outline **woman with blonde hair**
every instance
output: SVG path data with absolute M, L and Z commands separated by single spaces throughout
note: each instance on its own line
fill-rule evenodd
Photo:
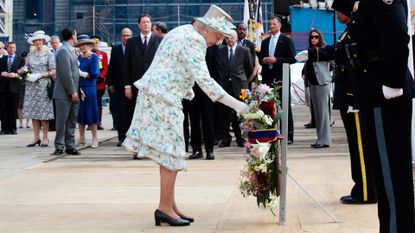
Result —
M 42 31 L 40 30 L 33 33 L 31 37 L 28 38 L 28 43 L 34 45 L 34 49 L 28 54 L 26 66 L 33 72 L 26 78 L 26 86 L 23 107 L 23 117 L 25 118 L 32 119 L 32 123 L 34 136 L 32 143 L 28 144 L 27 147 L 33 147 L 37 145 L 43 147 L 47 147 L 49 142 L 48 136 L 49 124 L 49 120 L 54 119 L 53 108 L 53 100 L 48 95 L 47 89 L 50 82 L 55 73 L 55 60 L 51 52 L 44 46 L 51 38 Z M 42 139 L 40 139 L 40 131 L 42 128 Z

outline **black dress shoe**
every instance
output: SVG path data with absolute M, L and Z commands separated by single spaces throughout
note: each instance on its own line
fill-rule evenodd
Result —
M 315 124 L 310 124 L 312 123 L 308 124 L 306 124 L 305 123 L 304 128 L 308 129 L 311 128 L 316 128 Z
M 378 202 L 375 200 L 369 200 L 365 201 L 356 199 L 351 196 L 346 196 L 341 200 L 342 204 L 374 204 Z
M 190 155 L 188 159 L 196 159 L 203 158 L 203 155 L 201 151 L 196 151 L 191 154 L 193 155 Z
M 71 155 L 79 155 L 82 153 L 78 152 L 78 150 L 74 148 L 72 149 L 66 149 L 65 152 L 66 154 Z
M 330 145 L 316 144 L 318 143 L 310 145 L 312 147 L 317 149 L 320 148 L 328 148 L 329 146 Z
M 219 144 L 219 148 L 230 147 L 230 142 L 222 142 Z
M 293 143 L 293 140 L 289 139 L 288 138 L 287 143 L 289 145 Z
M 157 209 L 154 214 L 155 220 L 155 225 L 157 226 L 161 226 L 161 223 L 166 223 L 171 226 L 189 226 L 190 224 L 190 222 L 181 218 L 177 219 L 175 219 L 169 216 L 161 211 Z
M 15 130 L 13 130 L 8 133 L 12 135 L 17 135 L 17 131 Z
M 59 155 L 63 154 L 63 150 L 61 149 L 55 149 L 55 151 L 51 154 L 54 155 Z
M 6 131 L 0 131 L 0 135 L 3 135 L 8 134 Z
M 122 142 L 120 141 L 118 142 L 117 142 L 116 146 L 119 147 L 123 146 L 122 145 Z
M 340 199 L 340 201 L 342 201 L 347 198 L 351 198 L 351 195 L 344 195 L 346 196 L 342 196 Z
M 209 152 L 208 154 L 207 152 L 206 159 L 207 160 L 214 160 L 215 158 L 214 153 L 213 152 Z
M 186 220 L 191 223 L 194 222 L 194 218 L 187 216 L 179 214 L 178 214 L 181 219 Z

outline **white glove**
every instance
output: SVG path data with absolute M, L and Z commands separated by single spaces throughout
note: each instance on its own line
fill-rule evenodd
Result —
M 382 87 L 382 91 L 384 96 L 386 99 L 390 99 L 398 97 L 403 95 L 403 89 L 401 88 L 391 88 L 383 85 Z
M 303 62 L 308 60 L 308 50 L 304 50 L 302 51 L 295 56 L 295 59 L 298 61 Z
M 348 106 L 347 114 L 348 113 L 357 113 L 361 110 L 358 109 L 354 109 L 352 106 Z
M 225 95 L 217 101 L 229 107 L 234 109 L 237 113 L 239 115 L 249 111 L 249 106 L 243 102 L 239 101 L 233 97 L 226 93 L 225 94 Z
M 79 73 L 80 77 L 86 78 L 90 75 L 86 72 L 84 72 L 79 69 Z
M 29 74 L 26 79 L 26 80 L 30 82 L 34 82 L 41 78 L 41 76 L 42 78 L 41 73 L 31 73 L 33 74 Z

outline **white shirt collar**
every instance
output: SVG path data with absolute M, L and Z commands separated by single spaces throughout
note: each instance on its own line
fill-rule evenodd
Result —
M 274 38 L 277 39 L 278 39 L 281 33 L 280 30 L 277 34 L 273 35 L 270 36 Z
M 234 46 L 231 47 L 227 46 L 228 48 L 228 50 L 232 48 L 232 49 L 234 53 L 237 46 L 237 43 L 235 43 Z
M 151 31 L 149 34 L 145 35 L 144 34 L 140 32 L 140 36 L 143 43 L 144 41 L 144 37 L 147 36 L 147 43 L 148 43 L 150 38 L 152 34 Z

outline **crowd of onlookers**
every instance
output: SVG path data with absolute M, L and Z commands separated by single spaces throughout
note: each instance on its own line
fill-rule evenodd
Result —
M 148 69 L 163 37 L 168 31 L 165 23 L 159 22 L 152 24 L 150 15 L 144 14 L 138 18 L 139 35 L 133 38 L 132 29 L 124 28 L 121 32 L 119 39 L 121 43 L 112 47 L 110 56 L 99 48 L 101 38 L 97 36 L 79 35 L 73 30 L 77 38 L 70 43 L 70 51 L 77 59 L 78 67 L 79 103 L 76 107 L 76 121 L 79 131 L 79 135 L 75 145 L 86 145 L 86 130 L 90 130 L 92 135 L 91 148 L 98 148 L 98 130 L 102 130 L 102 98 L 107 90 L 113 122 L 111 130 L 117 130 L 118 136 L 117 146 L 121 146 L 131 122 L 134 111 L 138 89 L 133 85 Z M 55 95 L 66 90 L 55 87 L 58 71 L 57 57 L 60 46 L 67 43 L 62 35 L 47 36 L 44 31 L 36 31 L 28 39 L 30 51 L 17 56 L 15 43 L 0 44 L 0 67 L 2 75 L 0 82 L 0 94 L 2 98 L 0 106 L 2 127 L 0 134 L 17 134 L 16 118 L 20 119 L 18 128 L 33 128 L 33 140 L 26 146 L 30 147 L 37 146 L 47 147 L 49 143 L 48 132 L 56 130 L 56 125 L 67 126 L 57 121 L 57 105 L 58 99 Z M 209 47 L 205 56 L 210 75 L 233 97 L 238 98 L 241 90 L 250 88 L 251 82 L 258 82 L 259 71 L 262 65 L 262 82 L 271 85 L 282 80 L 282 62 L 294 63 L 295 48 L 292 39 L 280 33 L 281 21 L 277 16 L 270 20 L 270 29 L 269 36 L 263 40 L 261 50 L 257 51 L 254 43 L 247 39 L 247 27 L 244 23 L 237 24 L 232 38 L 225 39 L 222 44 Z M 213 103 L 200 89 L 197 83 L 193 89 L 196 96 L 191 100 L 183 100 L 183 109 L 185 117 L 184 127 L 186 150 L 192 149 L 191 159 L 203 158 L 202 147 L 203 143 L 207 159 L 214 159 L 213 149 L 215 144 L 221 147 L 230 147 L 232 139 L 230 131 L 235 135 L 237 146 L 243 147 L 245 142 L 242 137 L 236 113 L 229 108 L 219 103 Z M 290 108 L 289 113 L 289 124 L 288 143 L 293 143 L 293 122 Z

